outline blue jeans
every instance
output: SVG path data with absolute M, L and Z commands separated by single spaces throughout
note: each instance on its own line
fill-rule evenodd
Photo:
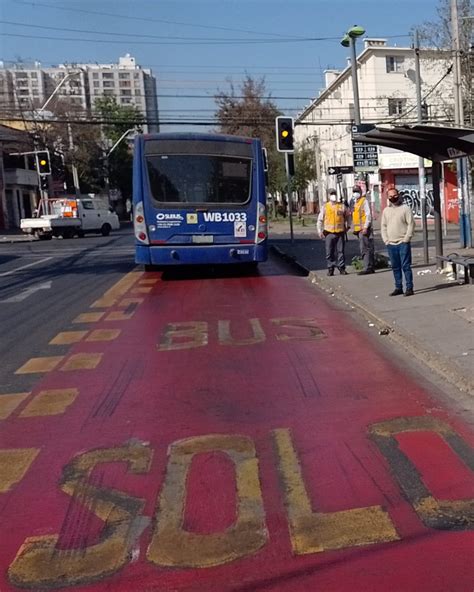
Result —
M 395 285 L 396 289 L 403 290 L 402 275 L 402 271 L 405 278 L 406 290 L 413 289 L 413 276 L 411 266 L 412 262 L 411 257 L 411 243 L 401 243 L 399 244 L 391 244 L 387 245 L 390 260 L 395 281 Z

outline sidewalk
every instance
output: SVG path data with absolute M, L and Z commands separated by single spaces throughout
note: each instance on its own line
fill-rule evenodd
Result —
M 413 356 L 463 391 L 474 395 L 474 295 L 473 285 L 465 285 L 452 279 L 446 274 L 439 274 L 435 264 L 434 233 L 430 230 L 430 266 L 423 265 L 423 249 L 421 231 L 416 233 L 413 243 L 415 297 L 389 297 L 394 287 L 391 269 L 378 270 L 373 276 L 358 276 L 352 266 L 346 267 L 349 275 L 328 277 L 326 273 L 324 242 L 316 237 L 315 226 L 302 226 L 295 224 L 293 246 L 289 237 L 289 224 L 285 221 L 270 224 L 270 242 L 279 254 L 294 261 L 308 271 L 310 281 L 329 294 L 346 303 L 360 313 L 367 321 L 370 327 L 384 338 L 393 339 Z M 474 254 L 473 250 L 464 250 L 459 248 L 458 228 L 448 230 L 448 237 L 444 239 L 444 250 L 445 254 L 453 252 Z M 358 254 L 358 241 L 350 234 L 346 249 L 346 260 L 349 265 L 353 257 Z M 387 254 L 384 246 L 379 237 L 375 237 L 377 252 Z
M 21 242 L 28 242 L 35 241 L 38 239 L 32 235 L 28 235 L 22 232 L 18 229 L 13 230 L 0 230 L 0 244 L 12 243 Z

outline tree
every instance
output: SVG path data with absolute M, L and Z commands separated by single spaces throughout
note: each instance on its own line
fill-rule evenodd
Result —
M 316 174 L 315 153 L 307 146 L 301 146 L 295 152 L 295 174 L 292 180 L 292 189 L 297 192 L 299 205 L 301 205 L 301 201 L 308 186 L 308 184 L 316 179 Z
M 474 96 L 472 92 L 472 74 L 474 58 L 472 52 L 470 51 L 471 47 L 473 32 L 473 22 L 471 14 L 471 8 L 472 0 L 457 0 L 459 25 L 459 33 L 461 53 L 461 74 L 465 100 L 465 121 L 473 123 L 474 119 Z M 423 44 L 442 51 L 451 50 L 452 46 L 451 0 L 438 0 L 438 4 L 437 11 L 438 17 L 437 21 L 428 21 L 417 27 L 420 34 L 420 38 Z
M 214 96 L 217 107 L 216 118 L 219 124 L 219 133 L 261 138 L 263 145 L 267 148 L 269 164 L 269 182 L 268 189 L 273 194 L 283 190 L 285 185 L 285 175 L 282 155 L 276 151 L 275 140 L 275 118 L 281 113 L 271 98 L 264 98 L 269 95 L 266 90 L 264 78 L 257 80 L 253 79 L 250 75 L 246 75 L 237 93 L 232 81 L 228 92 L 220 91 Z
M 106 141 L 103 147 L 104 153 L 108 150 L 129 130 L 140 127 L 145 121 L 144 117 L 139 108 L 133 105 L 119 105 L 113 97 L 106 97 L 95 100 L 95 112 L 103 123 L 101 127 L 103 136 Z M 116 147 L 108 160 L 108 175 L 111 188 L 119 189 L 124 199 L 129 198 L 132 193 L 132 156 L 127 142 L 123 141 Z

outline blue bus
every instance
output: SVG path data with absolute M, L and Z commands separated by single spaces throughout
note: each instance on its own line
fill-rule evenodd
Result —
M 139 134 L 135 140 L 133 172 L 133 214 L 136 250 L 135 260 L 149 270 L 154 266 L 200 264 L 257 264 L 267 259 L 267 224 L 265 179 L 266 161 L 260 140 L 233 136 L 190 133 Z

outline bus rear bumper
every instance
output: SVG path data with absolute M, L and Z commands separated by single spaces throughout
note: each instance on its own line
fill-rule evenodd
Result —
M 267 245 L 256 245 L 210 245 L 204 249 L 200 247 L 179 245 L 175 246 L 149 246 L 137 245 L 135 260 L 137 264 L 152 265 L 180 265 L 203 264 L 235 264 L 242 263 L 261 262 L 267 260 Z

